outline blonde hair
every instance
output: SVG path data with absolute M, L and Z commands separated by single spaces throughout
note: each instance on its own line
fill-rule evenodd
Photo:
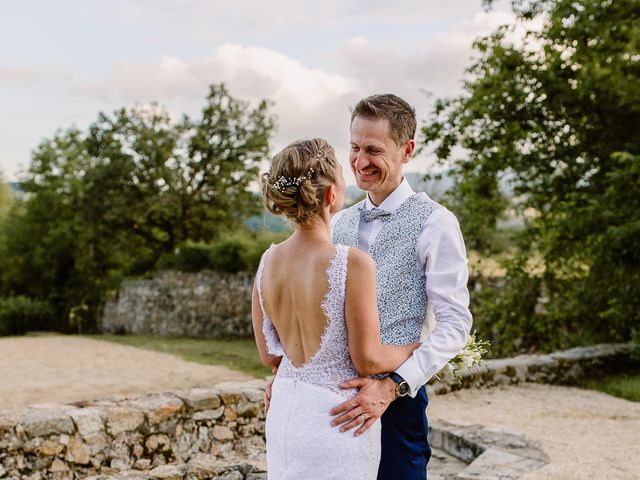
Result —
M 320 212 L 324 199 L 324 193 L 329 186 L 337 183 L 337 162 L 334 150 L 325 139 L 315 138 L 310 140 L 303 140 L 292 143 L 274 156 L 269 171 L 261 176 L 264 205 L 271 212 L 277 215 L 282 214 L 300 226 L 305 226 L 310 224 Z

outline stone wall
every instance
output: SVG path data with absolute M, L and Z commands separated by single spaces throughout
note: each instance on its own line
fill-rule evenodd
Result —
M 116 298 L 107 301 L 99 326 L 104 333 L 150 334 L 164 336 L 180 336 L 210 338 L 220 338 L 252 335 L 251 320 L 251 295 L 254 276 L 247 273 L 226 274 L 208 271 L 189 273 L 168 271 L 162 272 L 152 279 L 123 281 Z
M 262 379 L 242 384 L 234 383 L 221 384 L 211 389 L 197 389 L 161 394 L 126 400 L 104 400 L 85 405 L 37 405 L 15 414 L 0 414 L 0 478 L 13 480 L 78 479 L 94 475 L 94 480 L 134 478 L 150 480 L 224 479 L 231 480 L 256 480 L 265 478 L 263 393 L 266 382 Z M 583 376 L 618 370 L 626 365 L 637 362 L 637 346 L 625 344 L 583 347 L 545 355 L 531 355 L 487 361 L 486 365 L 465 376 L 460 384 L 450 379 L 432 382 L 428 387 L 430 394 L 442 394 L 461 388 L 515 384 L 524 382 L 571 383 Z M 442 449 L 450 445 L 452 455 L 462 458 L 461 453 L 467 452 L 468 435 L 460 442 L 451 440 L 460 436 L 440 425 L 432 434 L 434 440 Z M 495 451 L 490 443 L 480 442 L 474 452 L 487 463 L 491 457 L 499 464 L 508 454 L 517 464 L 522 456 L 540 463 L 544 458 L 510 451 Z M 467 478 L 492 478 L 472 476 Z
M 526 382 L 554 384 L 574 384 L 584 376 L 593 376 L 618 371 L 630 366 L 637 366 L 640 362 L 640 346 L 635 344 L 601 344 L 587 347 L 578 347 L 568 350 L 539 355 L 521 355 L 511 358 L 486 360 L 483 366 L 475 367 L 462 375 L 461 381 L 451 378 L 432 378 L 428 386 L 429 394 L 443 394 L 464 388 L 491 387 L 501 385 L 513 385 Z
M 128 470 L 169 472 L 177 466 L 167 468 L 167 464 L 183 465 L 196 470 L 212 464 L 223 474 L 239 470 L 245 474 L 264 471 L 264 418 L 262 406 L 265 381 L 257 380 L 243 384 L 227 383 L 208 389 L 195 389 L 117 401 L 104 400 L 82 406 L 72 405 L 37 405 L 15 414 L 0 414 L 0 477 L 13 480 L 76 479 L 94 475 L 112 475 Z

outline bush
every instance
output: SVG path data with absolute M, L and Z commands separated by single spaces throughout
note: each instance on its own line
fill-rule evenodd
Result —
M 548 291 L 544 276 L 533 275 L 528 270 L 523 256 L 504 262 L 506 269 L 506 275 L 498 279 L 476 279 L 483 287 L 472 294 L 472 309 L 474 316 L 474 327 L 480 336 L 490 341 L 489 356 L 493 358 L 540 351 L 549 351 L 571 345 L 569 327 L 547 311 Z
M 33 299 L 23 296 L 11 296 L 13 297 L 0 298 L 0 336 L 7 335 L 19 335 L 29 331 L 40 330 L 48 330 L 53 323 L 53 309 L 49 303 L 44 301 Z
M 277 243 L 287 237 L 287 233 L 274 233 L 254 234 L 246 232 L 234 232 L 222 236 L 217 240 L 211 243 L 193 242 L 187 242 L 178 248 L 174 254 L 162 257 L 158 264 L 159 269 L 174 269 L 187 272 L 195 272 L 206 269 L 230 273 L 242 271 L 255 271 L 262 255 L 271 243 Z

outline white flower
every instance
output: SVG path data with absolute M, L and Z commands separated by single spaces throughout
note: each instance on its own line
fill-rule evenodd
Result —
M 453 375 L 455 369 L 453 365 L 449 362 L 444 366 L 443 370 L 446 376 L 447 375 Z
M 482 365 L 482 355 L 487 352 L 486 348 L 490 343 L 487 341 L 477 341 L 475 332 L 470 335 L 463 350 L 446 364 L 440 372 L 441 375 L 452 376 L 461 383 L 461 372 L 465 372 L 475 365 Z M 437 374 L 436 378 L 440 378 Z

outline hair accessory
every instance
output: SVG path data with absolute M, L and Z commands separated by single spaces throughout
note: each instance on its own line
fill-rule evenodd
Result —
M 274 188 L 280 192 L 283 192 L 286 188 L 295 186 L 297 189 L 305 178 L 311 179 L 314 172 L 316 171 L 312 168 L 310 168 L 305 175 L 297 177 L 291 177 L 281 176 L 277 178 L 273 184 Z

